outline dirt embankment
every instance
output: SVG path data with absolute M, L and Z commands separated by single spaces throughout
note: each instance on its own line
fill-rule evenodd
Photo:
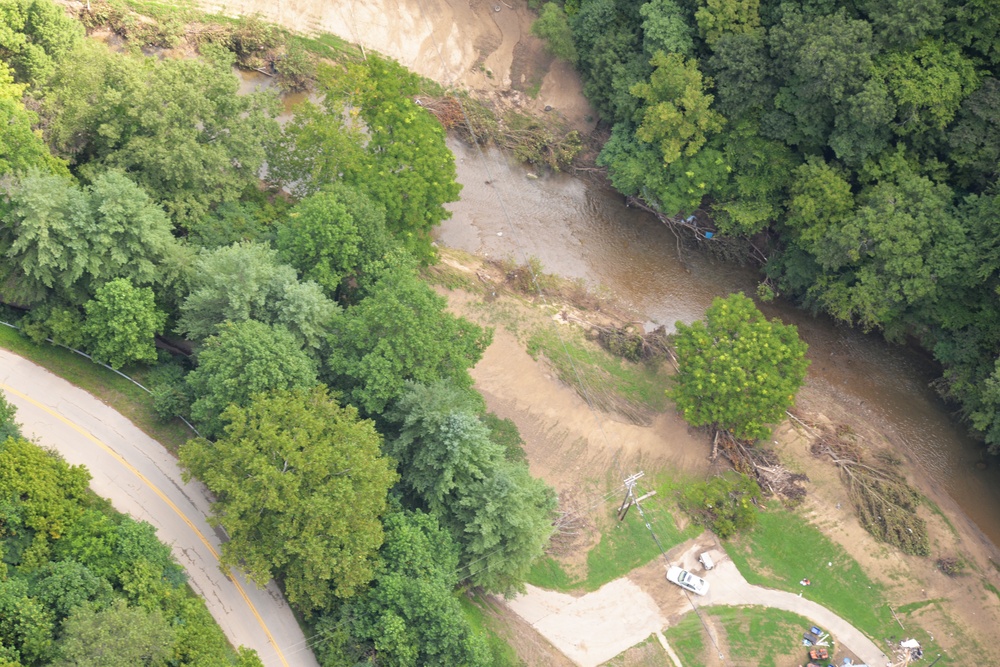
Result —
M 448 86 L 457 86 L 526 110 L 559 114 L 572 128 L 587 134 L 596 124 L 596 115 L 583 95 L 580 78 L 571 66 L 548 55 L 541 40 L 530 34 L 530 26 L 535 16 L 524 0 L 344 0 L 333 3 L 315 0 L 198 0 L 197 5 L 207 12 L 233 16 L 257 15 L 303 34 L 329 33 L 392 57 L 415 72 Z
M 942 511 L 938 513 L 927 503 L 919 511 L 928 524 L 932 557 L 908 557 L 871 537 L 859 524 L 833 463 L 810 454 L 811 435 L 803 428 L 787 422 L 776 430 L 772 443 L 785 465 L 809 476 L 803 514 L 852 555 L 872 578 L 884 586 L 894 609 L 907 605 L 920 607 L 912 616 L 935 637 L 954 664 L 969 664 L 970 638 L 985 646 L 1000 639 L 1000 600 L 986 585 L 1000 589 L 1000 572 L 993 563 L 999 561 L 996 550 L 931 482 L 911 475 L 911 482 Z M 521 431 L 532 472 L 554 486 L 558 492 L 582 501 L 597 498 L 621 477 L 622 471 L 677 469 L 694 476 L 707 475 L 724 463 L 710 461 L 711 444 L 705 431 L 690 428 L 673 410 L 657 415 L 649 427 L 631 424 L 613 414 L 593 411 L 574 389 L 561 382 L 543 360 L 537 362 L 525 351 L 523 337 L 498 325 L 493 344 L 472 373 L 491 410 L 514 421 Z M 874 423 L 866 423 L 813 382 L 800 393 L 799 410 L 808 419 L 835 424 L 848 424 L 866 446 L 879 449 L 889 445 Z M 503 312 L 523 329 L 552 313 L 507 297 L 499 286 L 488 291 L 499 295 L 484 308 L 483 295 L 473 290 L 444 291 L 454 311 L 486 323 L 485 311 Z M 450 256 L 446 262 L 482 282 L 490 274 L 476 258 L 464 257 L 458 263 Z M 946 576 L 934 563 L 939 556 L 956 556 L 963 565 L 957 577 Z M 661 587 L 648 583 L 661 580 L 661 576 L 639 580 L 641 587 L 662 605 L 670 606 Z M 580 543 L 575 551 L 585 553 L 589 545 Z M 905 627 L 898 634 L 908 636 Z
M 463 87 L 496 100 L 542 114 L 547 106 L 583 133 L 593 129 L 596 115 L 583 96 L 580 79 L 571 67 L 546 55 L 543 43 L 528 32 L 534 15 L 522 0 L 345 0 L 334 4 L 317 0 L 198 0 L 204 10 L 230 15 L 258 15 L 305 34 L 327 32 L 395 58 L 415 71 L 444 84 Z M 589 495 L 620 469 L 673 467 L 704 475 L 712 468 L 707 439 L 672 413 L 660 414 L 649 427 L 627 424 L 606 415 L 598 422 L 586 403 L 542 364 L 532 359 L 514 335 L 501 330 L 473 374 L 492 411 L 516 421 L 525 439 L 532 470 L 562 492 Z M 968 654 L 957 642 L 960 635 L 980 637 L 987 644 L 1000 640 L 1000 603 L 986 585 L 1000 589 L 1000 556 L 932 480 L 918 477 L 912 480 L 943 512 L 921 510 L 929 524 L 933 554 L 956 556 L 966 564 L 961 575 L 953 578 L 940 573 L 932 559 L 904 556 L 871 538 L 858 524 L 833 466 L 808 454 L 808 438 L 787 425 L 776 432 L 776 447 L 787 465 L 808 474 L 811 480 L 806 506 L 811 518 L 849 551 L 870 574 L 885 584 L 897 605 L 931 601 L 919 612 L 923 626 L 940 628 L 939 639 L 952 658 Z M 881 442 L 877 424 L 867 423 L 818 385 L 810 384 L 800 393 L 800 407 L 816 418 L 849 424 L 873 443 Z M 475 295 L 453 292 L 450 296 L 456 310 L 470 314 Z

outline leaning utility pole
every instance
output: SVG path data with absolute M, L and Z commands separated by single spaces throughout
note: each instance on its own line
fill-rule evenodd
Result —
M 628 511 L 632 505 L 638 506 L 640 502 L 654 495 L 656 491 L 651 491 L 638 498 L 635 497 L 634 493 L 637 481 L 644 476 L 644 471 L 632 475 L 625 479 L 624 484 L 626 488 L 626 494 L 618 512 L 618 518 L 619 522 L 623 521 Z

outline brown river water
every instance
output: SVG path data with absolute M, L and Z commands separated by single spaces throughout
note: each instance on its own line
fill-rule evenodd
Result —
M 640 314 L 647 327 L 699 320 L 714 297 L 740 291 L 753 296 L 759 279 L 756 272 L 686 248 L 679 252 L 674 234 L 650 214 L 625 206 L 623 197 L 613 190 L 563 174 L 535 174 L 528 167 L 509 163 L 496 151 L 481 151 L 453 139 L 448 142 L 457 157 L 458 179 L 463 185 L 460 201 L 450 206 L 454 216 L 439 227 L 436 234 L 439 243 L 482 256 L 511 258 L 519 262 L 537 256 L 545 272 L 584 280 Z M 810 380 L 851 410 L 879 425 L 889 439 L 934 483 L 945 490 L 994 545 L 1000 545 L 1000 460 L 984 458 L 981 445 L 971 438 L 928 384 L 936 377 L 934 366 L 923 357 L 820 315 L 816 317 L 780 300 L 759 306 L 768 315 L 796 325 L 810 348 Z M 986 471 L 976 467 L 983 462 L 989 463 Z
M 738 291 L 754 296 L 759 277 L 753 269 L 717 260 L 707 253 L 679 248 L 672 232 L 648 213 L 626 206 L 623 197 L 611 189 L 564 174 L 545 174 L 507 160 L 498 151 L 482 151 L 453 138 L 448 143 L 455 154 L 459 182 L 463 185 L 460 201 L 449 206 L 454 215 L 436 230 L 437 242 L 481 256 L 511 258 L 522 263 L 532 256 L 539 259 L 545 272 L 583 280 L 640 315 L 648 329 L 663 324 L 671 331 L 678 320 L 689 323 L 702 317 L 713 298 Z M 765 314 L 796 325 L 810 348 L 809 381 L 867 420 L 879 424 L 886 437 L 936 485 L 943 489 L 994 545 L 1000 545 L 1000 459 L 984 456 L 980 443 L 972 439 L 929 385 L 937 371 L 926 358 L 823 316 L 814 316 L 780 300 L 758 304 Z M 272 87 L 273 79 L 253 73 L 238 72 L 242 93 Z M 306 94 L 285 95 L 281 123 L 290 118 L 292 106 L 307 98 Z

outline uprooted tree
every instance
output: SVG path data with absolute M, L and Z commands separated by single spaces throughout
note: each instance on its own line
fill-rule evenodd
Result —
M 899 461 L 887 453 L 870 454 L 849 438 L 847 430 L 842 428 L 837 430 L 823 429 L 810 448 L 814 455 L 829 457 L 839 469 L 850 499 L 864 528 L 879 540 L 891 544 L 907 554 L 925 556 L 929 554 L 929 540 L 926 523 L 916 514 L 920 501 L 920 494 L 910 486 L 898 467 Z

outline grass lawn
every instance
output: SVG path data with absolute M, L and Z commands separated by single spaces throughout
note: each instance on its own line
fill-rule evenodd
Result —
M 631 363 L 609 353 L 595 343 L 586 339 L 580 331 L 573 328 L 547 324 L 537 328 L 527 341 L 527 351 L 535 358 L 542 352 L 562 380 L 575 388 L 579 394 L 598 408 L 617 411 L 639 423 L 648 422 L 648 414 L 663 411 L 669 403 L 665 393 L 669 385 L 669 377 L 657 364 Z
M 678 623 L 666 629 L 664 634 L 669 644 L 678 655 L 683 665 L 701 665 L 706 663 L 706 648 L 710 644 L 701 622 L 696 614 L 692 612 L 684 615 Z
M 496 631 L 496 627 L 501 624 L 479 606 L 484 603 L 475 593 L 459 594 L 459 599 L 465 616 L 476 634 L 484 636 L 489 647 L 493 658 L 492 667 L 519 667 L 522 663 L 513 647 Z
M 581 580 L 571 577 L 555 558 L 545 557 L 536 562 L 529 575 L 528 582 L 539 587 L 563 592 L 576 591 L 593 591 L 662 555 L 638 511 L 632 508 L 622 523 L 616 520 L 617 501 L 609 501 L 605 525 L 599 542 L 587 553 L 587 576 Z M 646 516 L 665 551 L 701 533 L 703 528 L 691 523 L 682 531 L 677 525 L 673 517 L 678 510 L 669 491 L 679 483 L 674 480 L 665 478 L 653 480 L 658 494 L 643 503 Z
M 758 667 L 785 667 L 804 663 L 807 651 L 801 644 L 801 635 L 813 624 L 807 618 L 782 610 L 752 606 L 734 607 L 714 607 L 702 609 L 702 613 L 710 617 L 712 626 L 723 633 L 723 651 L 728 665 L 754 665 Z M 690 611 L 682 617 L 679 623 L 665 630 L 664 635 L 684 665 L 705 664 L 708 651 L 717 652 L 697 614 Z
M 828 538 L 818 529 L 796 513 L 773 505 L 760 514 L 759 525 L 752 531 L 726 543 L 726 550 L 740 571 L 750 583 L 800 593 L 830 609 L 872 638 L 893 635 L 895 626 L 882 587 L 871 580 L 856 561 L 841 547 Z M 797 583 L 805 577 L 811 580 L 812 586 L 802 587 Z
M 132 383 L 109 370 L 63 348 L 50 345 L 37 345 L 22 336 L 16 331 L 5 326 L 0 326 L 0 346 L 31 361 L 92 394 L 125 416 L 149 436 L 175 451 L 193 435 L 178 419 L 165 425 L 157 419 L 152 409 L 152 397 Z

